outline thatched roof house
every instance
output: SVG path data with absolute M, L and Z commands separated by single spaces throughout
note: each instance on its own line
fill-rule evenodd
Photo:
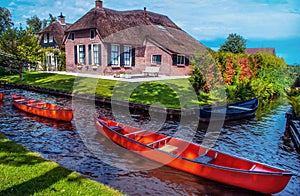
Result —
M 97 74 L 106 74 L 107 69 L 112 74 L 123 69 L 129 69 L 135 73 L 140 73 L 148 66 L 153 66 L 160 67 L 160 74 L 171 75 L 188 74 L 190 70 L 190 60 L 197 50 L 206 49 L 203 45 L 185 32 L 180 28 L 166 16 L 148 11 L 144 7 L 144 10 L 120 11 L 113 10 L 102 7 L 102 1 L 96 0 L 96 6 L 87 13 L 67 29 L 65 39 L 67 62 L 67 70 L 74 72 L 89 72 Z M 93 65 L 96 70 L 88 67 Z M 82 69 L 82 65 L 85 65 L 86 69 Z
M 43 30 L 39 32 L 40 38 L 40 45 L 43 47 L 53 47 L 58 48 L 64 50 L 63 38 L 64 38 L 65 31 L 69 26 L 70 28 L 71 24 L 65 22 L 65 16 L 62 15 L 62 12 L 60 16 L 58 16 L 58 21 L 56 21 L 52 23 L 44 29 Z

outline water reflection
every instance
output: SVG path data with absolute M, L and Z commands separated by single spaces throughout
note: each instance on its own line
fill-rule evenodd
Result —
M 59 122 L 27 114 L 12 107 L 9 93 L 11 92 L 63 106 L 72 107 L 71 99 L 16 89 L 7 89 L 3 102 L 0 102 L 0 131 L 13 140 L 31 150 L 42 154 L 45 158 L 55 161 L 64 166 L 100 182 L 104 183 L 131 195 L 249 195 L 253 195 L 254 193 L 197 177 L 165 166 L 160 167 L 160 165 L 121 148 L 117 149 L 113 143 L 96 132 L 94 126 L 85 110 L 91 103 L 83 101 L 81 112 L 71 123 Z M 225 123 L 214 148 L 228 153 L 286 169 L 300 173 L 299 161 L 300 157 L 294 149 L 290 141 L 282 139 L 285 125 L 284 115 L 289 106 L 283 102 L 276 102 L 265 110 L 259 110 L 257 117 L 237 122 L 233 121 Z M 157 129 L 155 123 L 150 120 L 148 115 L 140 112 L 132 115 L 128 122 L 135 126 L 145 126 L 151 129 Z M 300 191 L 300 176 L 294 176 L 285 190 L 277 195 L 298 195 Z M 179 125 L 175 120 L 167 120 L 159 131 L 166 134 L 173 135 L 177 133 Z M 193 139 L 194 142 L 201 143 L 206 133 L 207 124 L 199 124 L 197 133 Z M 110 109 L 104 105 L 98 105 L 94 110 L 99 114 L 113 119 Z M 144 166 L 155 169 L 140 171 Z

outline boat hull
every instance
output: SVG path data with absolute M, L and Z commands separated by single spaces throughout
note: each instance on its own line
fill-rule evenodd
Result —
M 291 173 L 286 171 L 278 172 L 278 169 L 274 168 L 274 172 L 267 172 L 270 168 L 270 166 L 265 166 L 259 163 L 242 160 L 239 158 L 229 160 L 235 160 L 237 165 L 239 164 L 252 165 L 256 165 L 256 168 L 251 171 L 248 169 L 238 169 L 217 165 L 218 161 L 225 160 L 229 155 L 218 152 L 218 159 L 213 160 L 211 164 L 201 164 L 185 157 L 181 156 L 184 152 L 180 154 L 165 153 L 150 146 L 145 145 L 116 132 L 115 132 L 104 125 L 95 118 L 95 125 L 98 131 L 117 144 L 127 149 L 152 160 L 174 168 L 186 172 L 215 181 L 234 186 L 254 191 L 270 194 L 279 192 L 285 188 L 291 177 Z M 215 156 L 217 151 L 210 150 L 210 155 Z M 175 139 L 172 143 L 177 143 L 182 140 Z M 187 144 L 186 148 L 189 148 L 189 144 Z M 224 163 L 229 165 L 230 163 Z
M 247 100 L 249 101 L 238 102 L 234 104 L 230 104 L 221 106 L 217 106 L 213 107 L 212 105 L 206 106 L 202 106 L 204 107 L 200 108 L 199 120 L 203 122 L 216 121 L 224 120 L 227 121 L 238 120 L 253 117 L 258 109 L 259 101 L 256 97 L 255 99 Z
M 52 119 L 63 121 L 71 121 L 73 118 L 73 110 L 61 107 L 51 104 L 25 98 L 20 96 L 14 95 L 11 97 L 13 98 L 12 103 L 15 107 L 25 112 L 33 114 L 39 116 Z M 24 101 L 19 101 L 17 100 L 21 100 L 24 99 Z M 36 104 L 31 104 L 31 103 L 35 103 Z

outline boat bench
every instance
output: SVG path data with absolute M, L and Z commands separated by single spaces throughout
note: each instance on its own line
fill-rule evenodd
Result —
M 217 158 L 218 154 L 218 152 L 215 152 L 215 156 L 214 157 L 208 156 L 207 155 L 207 154 L 209 150 L 207 149 L 205 153 L 200 155 L 201 156 L 196 157 L 193 161 L 200 163 L 207 164 L 211 162 L 213 160 Z
M 158 75 L 160 67 L 153 67 L 147 66 L 143 72 L 146 77 L 146 75 L 149 76 L 149 74 L 153 74 L 154 76 L 158 77 Z

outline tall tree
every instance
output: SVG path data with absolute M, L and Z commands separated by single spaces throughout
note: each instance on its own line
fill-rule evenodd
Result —
M 15 72 L 19 73 L 20 79 L 21 80 L 23 79 L 22 74 L 24 66 L 35 63 L 40 59 L 40 46 L 38 43 L 38 38 L 32 35 L 32 31 L 27 29 L 25 30 L 21 28 L 8 28 L 8 30 L 3 33 L 0 37 L 0 49 L 4 55 L 1 55 L 1 60 L 3 64 L 9 66 L 9 69 Z
M 50 12 L 49 17 L 49 23 L 51 24 L 57 20 L 56 17 L 54 17 Z
M 5 8 L 1 7 L 0 8 L 0 34 L 4 32 L 8 28 L 14 24 L 11 21 L 11 15 L 9 10 Z
M 226 52 L 239 53 L 245 53 L 246 45 L 246 41 L 242 36 L 235 34 L 229 34 L 226 41 L 222 46 L 221 44 L 220 51 L 222 52 Z
M 33 33 L 36 34 L 38 34 L 42 29 L 42 22 L 35 14 L 34 16 L 29 19 L 29 17 L 26 21 L 27 24 L 29 28 L 31 28 Z

